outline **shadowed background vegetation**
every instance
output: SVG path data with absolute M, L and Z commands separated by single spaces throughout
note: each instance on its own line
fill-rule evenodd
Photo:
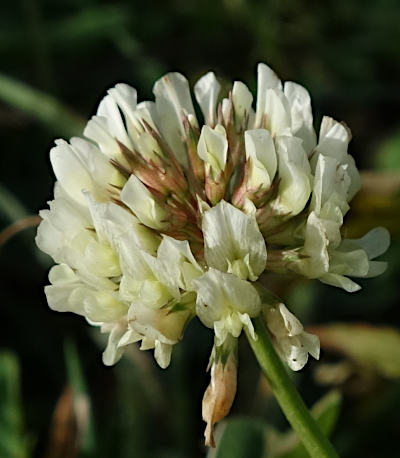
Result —
M 209 379 L 205 371 L 212 342 L 211 333 L 197 322 L 190 323 L 183 341 L 174 349 L 172 365 L 166 372 L 157 367 L 150 352 L 140 352 L 134 347 L 115 368 L 105 368 L 100 361 L 104 339 L 80 317 L 52 312 L 47 307 L 43 291 L 51 261 L 34 247 L 36 214 L 51 197 L 54 180 L 47 154 L 55 138 L 78 135 L 108 87 L 123 80 L 137 88 L 140 100 L 151 98 L 153 81 L 172 69 L 183 72 L 192 83 L 210 68 L 227 84 L 236 78 L 247 83 L 255 94 L 257 62 L 265 61 L 285 80 L 293 80 L 306 86 L 312 95 L 316 128 L 324 113 L 346 122 L 354 133 L 350 149 L 363 173 L 363 189 L 356 198 L 345 227 L 349 236 L 359 236 L 378 224 L 389 228 L 394 242 L 385 258 L 391 265 L 382 277 L 362 282 L 363 290 L 352 295 L 318 283 L 272 279 L 273 289 L 285 299 L 289 307 L 321 337 L 322 361 L 310 363 L 294 378 L 308 405 L 317 403 L 313 411 L 343 458 L 399 457 L 400 423 L 400 318 L 398 277 L 400 260 L 400 114 L 400 3 L 396 0 L 281 1 L 277 0 L 174 0 L 170 1 L 18 0 L 0 5 L 0 278 L 1 309 L 0 358 L 0 458 L 148 457 L 153 458 L 189 458 L 207 455 L 202 443 L 201 399 Z M 209 456 L 216 458 L 306 457 L 292 434 L 260 373 L 245 339 L 240 340 L 239 389 L 230 419 L 218 430 L 219 446 Z

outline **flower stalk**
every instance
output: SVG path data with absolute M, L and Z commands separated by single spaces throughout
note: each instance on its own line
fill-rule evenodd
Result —
M 261 316 L 253 319 L 254 328 L 258 337 L 256 341 L 247 333 L 248 340 L 265 376 L 266 376 L 271 388 L 287 419 L 312 458 L 339 458 L 328 438 L 322 432 L 307 408 L 295 387 L 278 355 L 275 350 L 265 325 Z

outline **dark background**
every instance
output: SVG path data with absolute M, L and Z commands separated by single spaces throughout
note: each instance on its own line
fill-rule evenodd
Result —
M 138 89 L 139 100 L 152 98 L 152 83 L 169 70 L 182 71 L 192 84 L 210 68 L 227 84 L 236 79 L 246 82 L 255 95 L 257 62 L 267 62 L 283 80 L 293 80 L 307 87 L 312 97 L 317 131 L 323 113 L 347 122 L 354 134 L 350 149 L 360 169 L 370 169 L 363 182 L 367 185 L 357 198 L 345 231 L 357 237 L 376 225 L 384 225 L 392 231 L 393 244 L 385 258 L 391 263 L 383 277 L 362 282 L 363 290 L 352 295 L 318 283 L 276 282 L 276 288 L 306 324 L 321 325 L 334 322 L 369 323 L 379 330 L 384 326 L 399 327 L 398 286 L 399 261 L 400 73 L 400 4 L 398 0 L 328 1 L 185 0 L 163 1 L 20 0 L 0 5 L 0 231 L 27 216 L 36 214 L 51 197 L 54 180 L 47 154 L 55 138 L 79 134 L 84 121 L 90 117 L 106 89 L 123 80 Z M 43 290 L 51 260 L 37 252 L 33 240 L 35 230 L 29 228 L 19 232 L 0 246 L 0 349 L 0 458 L 29 457 L 185 457 L 205 456 L 202 440 L 201 399 L 209 378 L 205 371 L 212 341 L 210 332 L 195 322 L 191 323 L 181 344 L 174 349 L 172 366 L 164 372 L 155 365 L 150 353 L 134 351 L 111 370 L 101 365 L 102 338 L 79 317 L 54 313 L 47 308 Z M 295 379 L 308 404 L 313 403 L 328 390 L 318 375 L 317 366 L 346 361 L 351 373 L 336 383 L 343 395 L 343 404 L 332 438 L 342 457 L 399 457 L 400 337 L 384 328 L 378 337 L 372 332 L 351 355 L 328 343 L 320 363 L 311 362 Z M 279 429 L 287 427 L 260 374 L 244 338 L 240 347 L 239 390 L 232 414 L 265 420 Z M 368 358 L 376 350 L 378 360 L 388 358 L 393 371 L 384 371 Z M 352 332 L 339 344 L 345 348 Z

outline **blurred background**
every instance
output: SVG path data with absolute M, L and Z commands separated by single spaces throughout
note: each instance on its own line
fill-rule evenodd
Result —
M 257 62 L 267 62 L 283 80 L 293 80 L 307 87 L 312 97 L 317 130 L 323 113 L 347 122 L 354 134 L 350 149 L 363 173 L 363 188 L 354 201 L 346 226 L 347 235 L 357 237 L 380 224 L 390 229 L 394 242 L 385 257 L 390 266 L 382 277 L 361 282 L 363 289 L 352 295 L 315 282 L 273 281 L 275 292 L 282 295 L 291 309 L 321 337 L 322 361 L 311 361 L 302 372 L 293 375 L 298 388 L 337 448 L 341 457 L 400 457 L 400 309 L 399 304 L 400 240 L 400 3 L 396 0 L 342 0 L 328 1 L 231 0 L 111 1 L 89 0 L 18 0 L 0 5 L 0 295 L 0 458 L 44 458 L 111 457 L 188 458 L 206 456 L 202 438 L 201 400 L 209 378 L 205 371 L 212 343 L 211 332 L 192 321 L 182 342 L 175 347 L 171 367 L 164 371 L 157 367 L 150 353 L 133 349 L 115 368 L 105 368 L 100 361 L 105 340 L 80 317 L 49 311 L 43 291 L 51 261 L 34 247 L 36 215 L 51 197 L 54 179 L 47 154 L 55 139 L 79 134 L 107 88 L 122 80 L 137 88 L 140 100 L 151 98 L 153 81 L 172 69 L 183 72 L 192 83 L 212 68 L 225 83 L 238 79 L 246 82 L 255 94 Z M 278 408 L 244 338 L 240 341 L 238 394 L 229 419 L 218 430 L 218 448 L 208 455 L 215 458 L 307 457 Z

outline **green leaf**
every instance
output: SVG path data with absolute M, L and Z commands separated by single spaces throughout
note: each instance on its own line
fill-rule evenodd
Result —
M 338 418 L 340 411 L 342 400 L 342 396 L 339 390 L 332 390 L 324 396 L 312 407 L 311 411 L 325 435 L 330 436 Z
M 1 73 L 0 74 L 0 99 L 7 103 L 13 107 L 25 112 L 57 134 L 69 137 L 74 135 L 81 134 L 83 130 L 84 124 L 80 117 L 67 108 L 57 99 L 43 92 L 34 89 L 27 85 Z
M 81 428 L 79 432 L 80 436 L 80 449 L 82 456 L 95 456 L 96 446 L 96 441 L 94 429 L 94 422 L 90 399 L 84 374 L 81 365 L 77 349 L 75 343 L 70 339 L 65 342 L 64 348 L 67 376 L 68 382 L 73 391 L 74 405 L 77 411 L 77 417 L 79 414 L 79 419 L 78 423 Z
M 123 458 L 129 458 L 133 456 L 146 456 L 146 451 L 150 446 L 153 436 L 150 432 L 151 428 L 150 423 L 151 417 L 150 400 L 143 386 L 144 381 L 139 369 L 129 362 L 124 357 L 115 368 L 117 384 L 117 393 L 115 419 L 117 424 L 116 439 L 119 443 L 120 456 Z
M 18 361 L 16 357 L 12 352 L 0 352 L 0 456 L 10 458 L 28 458 L 29 452 L 27 438 L 24 432 L 23 419 L 23 415 L 20 396 L 20 373 Z
M 376 164 L 379 169 L 400 169 L 400 133 L 398 132 L 387 139 L 382 143 L 378 149 L 376 156 Z
M 321 343 L 321 348 L 331 349 L 344 354 L 354 362 L 359 365 L 365 368 L 373 371 L 385 377 L 392 378 L 400 377 L 400 331 L 394 328 L 383 326 L 374 326 L 367 324 L 346 324 L 339 323 L 322 326 L 313 327 L 311 331 L 319 336 Z
M 89 43 L 105 37 L 115 35 L 127 22 L 128 18 L 125 10 L 119 5 L 96 5 L 93 7 L 87 7 L 77 11 L 73 14 L 69 16 L 64 16 L 58 21 L 54 21 L 49 31 L 49 40 L 55 45 L 66 48 L 76 45 L 87 47 Z
M 233 418 L 220 423 L 216 429 L 215 435 L 216 441 L 216 449 L 210 449 L 206 458 L 263 458 L 265 455 L 265 436 L 266 424 L 260 421 L 243 418 Z
M 297 434 L 293 431 L 282 433 L 273 428 L 269 428 L 266 433 L 267 439 L 268 458 L 273 458 L 277 457 L 282 458 L 308 458 L 309 454 L 299 440 Z M 340 391 L 334 390 L 328 393 L 312 406 L 311 412 L 324 434 L 329 437 L 332 432 L 338 418 L 340 411 L 342 397 Z

